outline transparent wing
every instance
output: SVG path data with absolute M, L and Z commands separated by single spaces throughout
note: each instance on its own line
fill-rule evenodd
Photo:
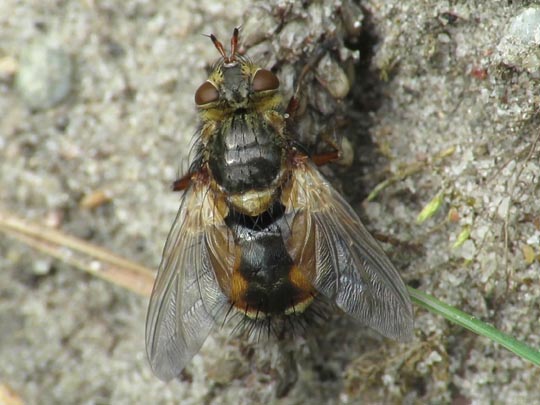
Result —
M 315 289 L 333 301 L 344 311 L 362 323 L 388 337 L 403 341 L 411 338 L 413 329 L 413 314 L 410 299 L 406 288 L 397 271 L 382 249 L 365 228 L 352 208 L 324 178 L 312 163 L 305 161 L 294 171 L 290 190 L 285 195 L 287 209 L 296 216 L 295 222 L 302 223 L 315 232 L 315 250 L 316 262 L 313 282 Z
M 146 324 L 146 345 L 147 355 L 153 372 L 161 379 L 167 381 L 177 376 L 194 355 L 199 351 L 227 302 L 226 298 L 220 290 L 211 262 L 209 250 L 219 249 L 212 245 L 215 239 L 213 234 L 220 231 L 221 219 L 217 211 L 210 191 L 202 184 L 193 183 L 184 194 L 180 208 L 167 240 L 159 269 L 150 300 Z

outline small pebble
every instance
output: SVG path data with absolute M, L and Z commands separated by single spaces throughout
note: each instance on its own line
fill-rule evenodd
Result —
M 33 261 L 33 267 L 32 269 L 34 274 L 40 276 L 48 275 L 52 267 L 52 259 L 48 258 L 43 258 L 45 259 L 38 259 Z
M 54 48 L 43 42 L 37 42 L 28 46 L 22 53 L 20 60 L 20 64 L 16 82 L 17 89 L 27 106 L 32 109 L 39 110 L 48 109 L 60 103 L 70 93 L 72 76 L 72 64 L 69 55 L 59 48 Z
M 347 96 L 351 85 L 346 74 L 338 62 L 333 59 L 327 54 L 321 60 L 317 68 L 317 75 L 325 87 L 335 99 L 342 99 Z
M 3 81 L 11 80 L 11 79 L 16 73 L 18 69 L 18 63 L 13 57 L 9 56 L 4 57 L 0 58 L 0 80 Z
M 533 74 L 540 74 L 540 7 L 529 7 L 511 19 L 497 48 L 502 63 L 524 69 Z

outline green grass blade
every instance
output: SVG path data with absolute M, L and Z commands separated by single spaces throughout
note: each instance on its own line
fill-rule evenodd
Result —
M 479 335 L 484 336 L 497 343 L 526 360 L 527 360 L 540 367 L 540 351 L 529 346 L 498 330 L 494 327 L 437 299 L 430 295 L 408 286 L 409 292 L 414 303 L 434 313 L 441 315 L 448 320 L 465 328 Z

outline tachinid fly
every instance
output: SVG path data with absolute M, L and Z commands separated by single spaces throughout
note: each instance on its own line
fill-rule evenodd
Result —
M 351 207 L 318 171 L 316 164 L 328 161 L 327 157 L 309 156 L 298 147 L 291 134 L 288 111 L 283 108 L 278 79 L 270 70 L 262 69 L 237 53 L 238 29 L 235 29 L 231 41 L 231 53 L 227 55 L 222 44 L 212 35 L 211 39 L 221 55 L 207 81 L 196 91 L 195 100 L 202 120 L 197 155 L 187 175 L 175 182 L 175 190 L 184 190 L 180 208 L 169 235 L 151 297 L 146 324 L 146 349 L 153 372 L 163 381 L 176 377 L 199 350 L 213 327 L 235 316 L 257 323 L 303 316 L 319 299 L 328 301 L 358 321 L 391 338 L 405 341 L 412 336 L 413 316 L 410 298 L 398 273 L 379 245 L 367 231 Z

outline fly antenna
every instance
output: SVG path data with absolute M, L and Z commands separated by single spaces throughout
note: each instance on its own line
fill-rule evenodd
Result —
M 235 27 L 231 39 L 231 52 L 228 63 L 233 61 L 236 60 L 236 56 L 238 44 L 239 31 L 239 27 Z
M 230 64 L 236 61 L 236 56 L 238 49 L 239 27 L 236 27 L 233 32 L 231 39 L 231 50 L 229 55 L 226 54 L 223 44 L 219 41 L 214 34 L 207 35 L 212 41 L 214 45 L 224 60 L 225 64 Z
M 220 54 L 225 60 L 226 61 L 229 59 L 226 54 L 225 51 L 223 44 L 220 42 L 214 34 L 210 34 L 209 36 L 213 43 L 216 48 Z

